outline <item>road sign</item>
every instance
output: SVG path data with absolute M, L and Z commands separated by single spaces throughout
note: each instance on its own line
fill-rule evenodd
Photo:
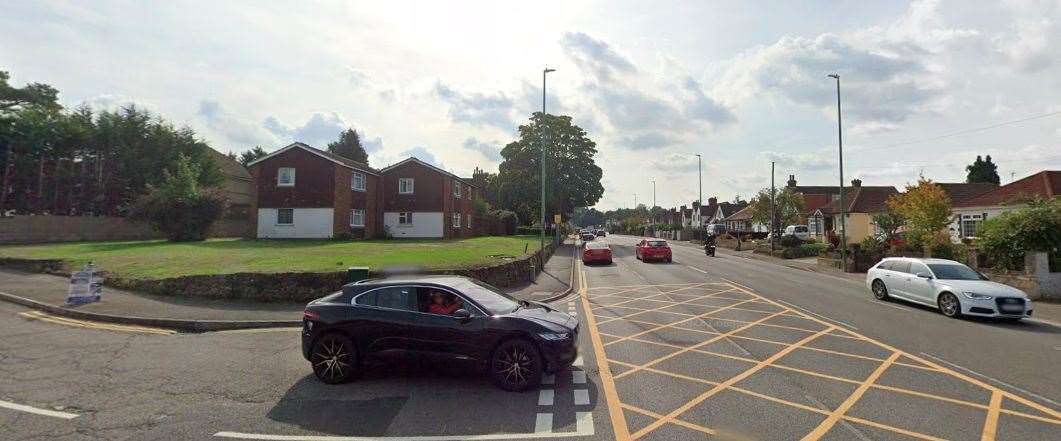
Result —
M 560 214 L 554 214 L 554 223 L 559 224 L 562 222 L 562 215 Z

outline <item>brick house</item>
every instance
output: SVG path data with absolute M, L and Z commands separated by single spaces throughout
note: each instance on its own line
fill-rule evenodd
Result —
M 983 222 L 987 219 L 997 217 L 1008 211 L 1027 207 L 1026 198 L 1037 197 L 1049 200 L 1061 197 L 1061 170 L 1045 170 L 1001 186 L 994 186 L 973 196 L 960 199 L 954 197 L 948 190 L 947 184 L 939 184 L 952 197 L 953 217 L 950 229 L 954 241 L 964 238 L 976 237 Z
M 248 164 L 248 169 L 254 178 L 256 195 L 251 204 L 251 213 L 256 213 L 256 238 L 333 238 L 337 237 L 370 238 L 379 237 L 382 232 L 380 213 L 380 172 L 362 163 L 296 142 Z
M 881 232 L 873 221 L 873 216 L 887 211 L 887 200 L 891 197 L 900 193 L 894 186 L 863 186 L 861 180 L 853 179 L 850 186 L 844 189 L 844 208 L 845 219 L 843 223 L 846 230 L 846 237 L 849 244 L 858 243 L 868 236 L 877 235 Z M 839 194 L 837 199 L 829 204 L 816 210 L 812 217 L 823 221 L 820 225 L 824 226 L 826 235 L 830 232 L 840 235 L 840 207 Z
M 462 238 L 475 236 L 477 231 L 476 220 L 473 201 L 480 196 L 480 189 L 467 180 L 416 158 L 412 157 L 380 170 L 382 176 L 381 207 L 383 228 L 394 238 Z

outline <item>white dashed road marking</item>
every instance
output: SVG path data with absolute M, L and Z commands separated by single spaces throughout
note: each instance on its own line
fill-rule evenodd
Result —
M 554 396 L 555 394 L 553 389 L 541 389 L 539 394 L 538 405 L 541 406 L 550 406 L 554 404 Z
M 583 365 L 583 359 L 581 355 L 579 355 L 572 364 L 572 366 L 578 367 L 582 367 Z
M 589 405 L 590 403 L 588 392 L 586 389 L 578 389 L 574 391 L 574 401 L 575 405 Z
M 0 400 L 0 408 L 5 408 L 13 410 L 35 414 L 39 415 L 65 419 L 71 419 L 76 418 L 80 415 L 73 413 L 63 412 L 44 409 L 34 407 Z
M 572 380 L 574 384 L 586 384 L 586 372 L 579 370 L 573 370 L 572 373 L 573 380 Z
M 536 417 L 535 430 L 535 434 L 552 433 L 553 421 L 553 415 L 550 413 L 538 413 Z

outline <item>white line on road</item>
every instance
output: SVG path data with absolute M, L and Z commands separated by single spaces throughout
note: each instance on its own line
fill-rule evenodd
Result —
M 536 418 L 536 431 L 532 433 L 499 433 L 472 435 L 448 435 L 371 437 L 349 436 L 279 435 L 232 432 L 218 432 L 213 436 L 224 438 L 269 441 L 465 441 L 514 440 L 554 438 L 570 438 L 591 436 L 595 434 L 592 412 L 576 412 L 576 430 L 572 432 L 552 432 L 552 414 L 539 414 Z M 540 421 L 543 425 L 546 418 L 548 419 L 548 430 L 541 432 L 537 431 Z
M 687 267 L 693 270 L 700 272 L 704 274 L 709 274 L 708 272 L 692 266 L 688 266 L 687 264 Z
M 795 308 L 801 311 L 826 320 L 840 324 L 853 330 L 858 330 L 858 328 L 845 322 L 839 320 L 833 319 L 824 315 L 813 312 L 807 309 L 783 300 L 775 299 L 775 301 L 782 303 L 790 307 Z
M 77 418 L 79 414 L 44 409 L 0 400 L 0 407 L 20 411 L 39 415 L 65 419 L 70 419 Z
M 535 434 L 545 434 L 552 433 L 553 423 L 553 413 L 538 413 L 536 417 L 535 428 Z
M 1006 387 L 1013 389 L 1026 395 L 1034 397 L 1053 405 L 1061 407 L 1061 403 L 1055 401 L 1040 395 L 1031 392 L 1021 388 L 961 366 L 924 352 L 920 352 L 920 354 L 970 374 Z
M 1035 318 L 1025 318 L 1024 321 L 1045 325 L 1050 326 L 1061 328 L 1061 323 Z
M 541 406 L 550 406 L 554 404 L 554 397 L 555 393 L 553 389 L 541 389 L 539 394 L 538 405 Z
M 594 435 L 594 428 L 592 412 L 576 412 L 576 433 L 579 433 L 587 435 Z
M 586 383 L 587 378 L 586 376 L 586 372 L 581 370 L 572 370 L 572 380 L 573 384 L 582 384 Z
M 583 358 L 580 354 L 574 361 L 571 365 L 577 367 L 582 367 L 584 362 L 583 363 Z
M 584 389 L 575 389 L 574 392 L 574 405 L 589 405 L 590 401 L 589 397 L 588 390 Z

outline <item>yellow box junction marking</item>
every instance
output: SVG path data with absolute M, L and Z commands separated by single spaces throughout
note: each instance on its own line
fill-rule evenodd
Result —
M 927 440 L 940 439 L 934 436 L 849 415 L 848 411 L 872 388 L 962 405 L 986 411 L 982 439 L 994 440 L 998 429 L 998 415 L 1005 414 L 1061 426 L 1061 412 L 839 326 L 817 318 L 764 297 L 737 283 L 694 283 L 600 287 L 588 287 L 583 265 L 577 267 L 580 293 L 600 372 L 616 440 L 632 440 L 640 438 L 668 423 L 713 435 L 714 429 L 680 419 L 682 414 L 721 391 L 730 390 L 760 399 L 812 412 L 826 417 L 816 428 L 804 436 L 804 440 L 817 440 L 829 432 L 837 422 L 845 421 Z M 824 410 L 740 388 L 735 384 L 766 368 L 780 369 L 825 379 L 858 385 L 855 390 L 837 409 Z M 621 401 L 614 382 L 637 372 L 649 372 L 709 385 L 710 389 L 666 414 L 658 414 Z M 891 365 L 896 365 L 949 375 L 992 392 L 990 402 L 985 404 L 875 383 Z M 778 364 L 778 360 L 796 350 L 814 351 L 879 363 L 873 373 L 864 380 L 849 379 Z M 716 382 L 655 368 L 660 362 L 686 352 L 695 352 L 752 363 L 751 367 L 724 381 Z M 743 339 L 783 346 L 782 350 L 763 360 L 706 351 L 703 347 L 723 339 Z M 627 363 L 607 357 L 605 348 L 620 341 L 630 341 L 670 348 L 675 351 L 641 364 Z M 887 358 L 873 357 L 806 345 L 825 335 L 865 342 L 887 351 Z M 684 346 L 647 340 L 638 337 L 664 329 L 678 329 L 705 334 L 706 340 Z M 736 334 L 755 327 L 764 327 L 802 332 L 807 334 L 793 344 Z M 766 316 L 750 321 L 717 318 L 712 315 L 725 310 L 749 310 L 739 307 L 750 303 L 766 304 L 779 308 L 776 312 L 751 310 Z M 715 332 L 680 326 L 698 319 L 724 320 L 742 325 L 728 332 Z M 621 321 L 643 325 L 641 331 L 627 336 L 601 332 L 597 326 Z M 631 435 L 623 410 L 650 416 L 654 421 Z M 793 317 L 810 321 L 824 327 L 818 330 L 766 323 L 777 317 Z M 663 312 L 681 318 L 671 323 L 657 323 L 640 319 L 648 312 Z M 689 314 L 662 310 L 675 305 L 690 305 L 715 309 L 701 314 Z M 1043 413 L 1038 415 L 1002 408 L 1004 397 Z M 728 306 L 706 305 L 694 301 L 712 297 L 729 299 L 736 302 Z M 715 295 L 736 292 L 751 296 L 746 300 Z M 629 304 L 641 300 L 651 300 L 653 307 L 636 307 Z M 616 375 L 611 372 L 610 364 L 626 367 L 626 371 Z M 676 301 L 670 294 L 698 297 Z M 598 323 L 597 315 L 604 310 L 612 312 Z M 691 294 L 694 289 L 715 291 L 707 294 Z M 595 302 L 602 299 L 622 300 L 613 304 Z M 603 343 L 602 336 L 610 337 L 608 343 Z M 622 309 L 622 313 L 615 314 L 613 308 Z

